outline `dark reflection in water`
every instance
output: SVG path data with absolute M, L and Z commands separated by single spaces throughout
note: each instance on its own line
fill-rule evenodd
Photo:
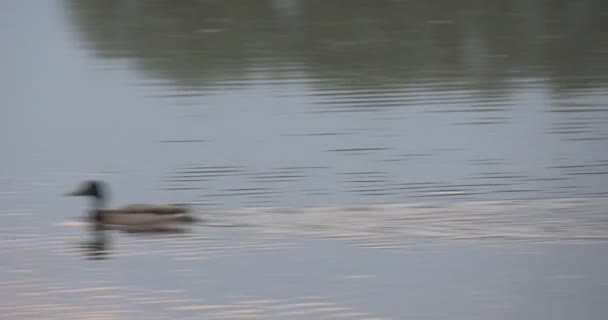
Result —
M 164 150 L 206 150 L 179 163 L 164 177 L 162 189 L 182 192 L 201 204 L 234 206 L 378 201 L 404 202 L 413 198 L 501 199 L 607 195 L 608 185 L 601 177 L 606 171 L 608 143 L 606 95 L 608 80 L 608 43 L 602 33 L 608 26 L 608 4 L 601 1 L 457 1 L 209 1 L 155 2 L 92 1 L 66 1 L 67 14 L 82 45 L 105 62 L 122 61 L 145 76 L 134 83 L 183 110 L 184 136 L 161 139 Z
M 80 243 L 79 246 L 83 251 L 86 258 L 93 260 L 103 260 L 109 258 L 110 250 L 110 240 L 109 235 L 106 234 L 106 230 L 101 225 L 94 224 L 90 231 L 90 235 L 88 240 Z
M 410 85 L 423 86 L 439 78 L 452 84 L 443 89 L 469 88 L 483 91 L 475 100 L 498 107 L 502 97 L 512 89 L 542 79 L 549 81 L 556 94 L 569 89 L 588 89 L 606 85 L 606 41 L 602 31 L 608 28 L 608 5 L 603 1 L 485 1 L 477 0 L 457 1 L 274 1 L 268 0 L 246 1 L 159 1 L 133 2 L 93 0 L 89 1 L 67 1 L 71 16 L 83 39 L 97 53 L 105 57 L 134 59 L 140 68 L 154 77 L 167 78 L 186 87 L 213 86 L 241 86 L 247 84 L 253 70 L 271 73 L 273 84 L 310 80 L 328 105 L 336 101 L 336 93 L 328 89 L 363 90 L 352 96 L 352 103 L 381 108 L 399 105 L 408 100 L 399 89 Z M 281 76 L 300 71 L 308 75 L 307 79 Z M 429 96 L 429 104 L 437 100 Z
M 148 225 L 124 227 L 118 227 L 106 226 L 97 223 L 89 225 L 89 234 L 87 240 L 79 243 L 79 247 L 83 250 L 85 257 L 92 260 L 102 260 L 111 258 L 111 232 L 121 232 L 126 234 L 153 237 L 169 237 L 166 239 L 171 239 L 172 237 L 189 233 L 191 228 L 181 225 L 164 224 Z

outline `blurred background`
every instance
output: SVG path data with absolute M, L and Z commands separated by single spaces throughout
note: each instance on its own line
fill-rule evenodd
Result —
M 121 1 L 96 0 L 8 1 L 0 2 L 0 288 L 0 319 L 604 319 L 608 289 L 608 103 L 608 5 L 605 1 L 507 0 L 423 1 L 389 0 Z M 109 184 L 111 207 L 132 203 L 189 203 L 208 221 L 173 234 L 92 233 L 81 218 L 87 214 L 87 202 L 60 196 L 88 178 L 103 180 Z

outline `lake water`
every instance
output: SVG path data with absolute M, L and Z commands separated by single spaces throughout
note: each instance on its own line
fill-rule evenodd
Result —
M 2 155 L 0 166 L 0 319 L 604 319 L 608 289 L 608 67 L 608 5 L 600 1 L 379 1 L 127 1 L 77 0 L 33 2 L 12 0 L 0 2 L 0 148 Z M 111 186 L 111 206 L 137 202 L 190 202 L 206 221 L 176 232 L 147 234 L 112 231 L 96 233 L 80 220 L 88 203 L 60 196 L 85 179 L 102 179 Z

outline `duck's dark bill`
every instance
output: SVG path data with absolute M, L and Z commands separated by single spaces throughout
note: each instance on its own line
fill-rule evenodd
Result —
M 84 191 L 82 190 L 76 190 L 74 191 L 65 193 L 64 196 L 81 196 L 85 195 Z
M 80 196 L 89 195 L 90 191 L 90 188 L 86 185 L 80 185 L 76 190 L 69 192 L 65 193 L 64 196 Z

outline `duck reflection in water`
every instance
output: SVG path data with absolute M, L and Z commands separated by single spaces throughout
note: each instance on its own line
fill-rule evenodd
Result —
M 107 234 L 103 225 L 98 223 L 94 223 L 90 231 L 91 235 L 90 240 L 83 242 L 79 246 L 84 252 L 86 258 L 93 260 L 103 260 L 108 258 L 110 253 L 109 248 L 109 238 Z
M 183 226 L 173 226 L 169 224 L 164 225 L 160 224 L 136 226 L 110 226 L 97 222 L 93 222 L 89 231 L 90 235 L 90 239 L 78 245 L 82 249 L 86 259 L 95 260 L 103 260 L 111 258 L 111 254 L 112 250 L 110 248 L 111 237 L 110 233 L 113 230 L 127 234 L 152 236 L 157 235 L 172 235 L 190 233 L 189 229 Z

